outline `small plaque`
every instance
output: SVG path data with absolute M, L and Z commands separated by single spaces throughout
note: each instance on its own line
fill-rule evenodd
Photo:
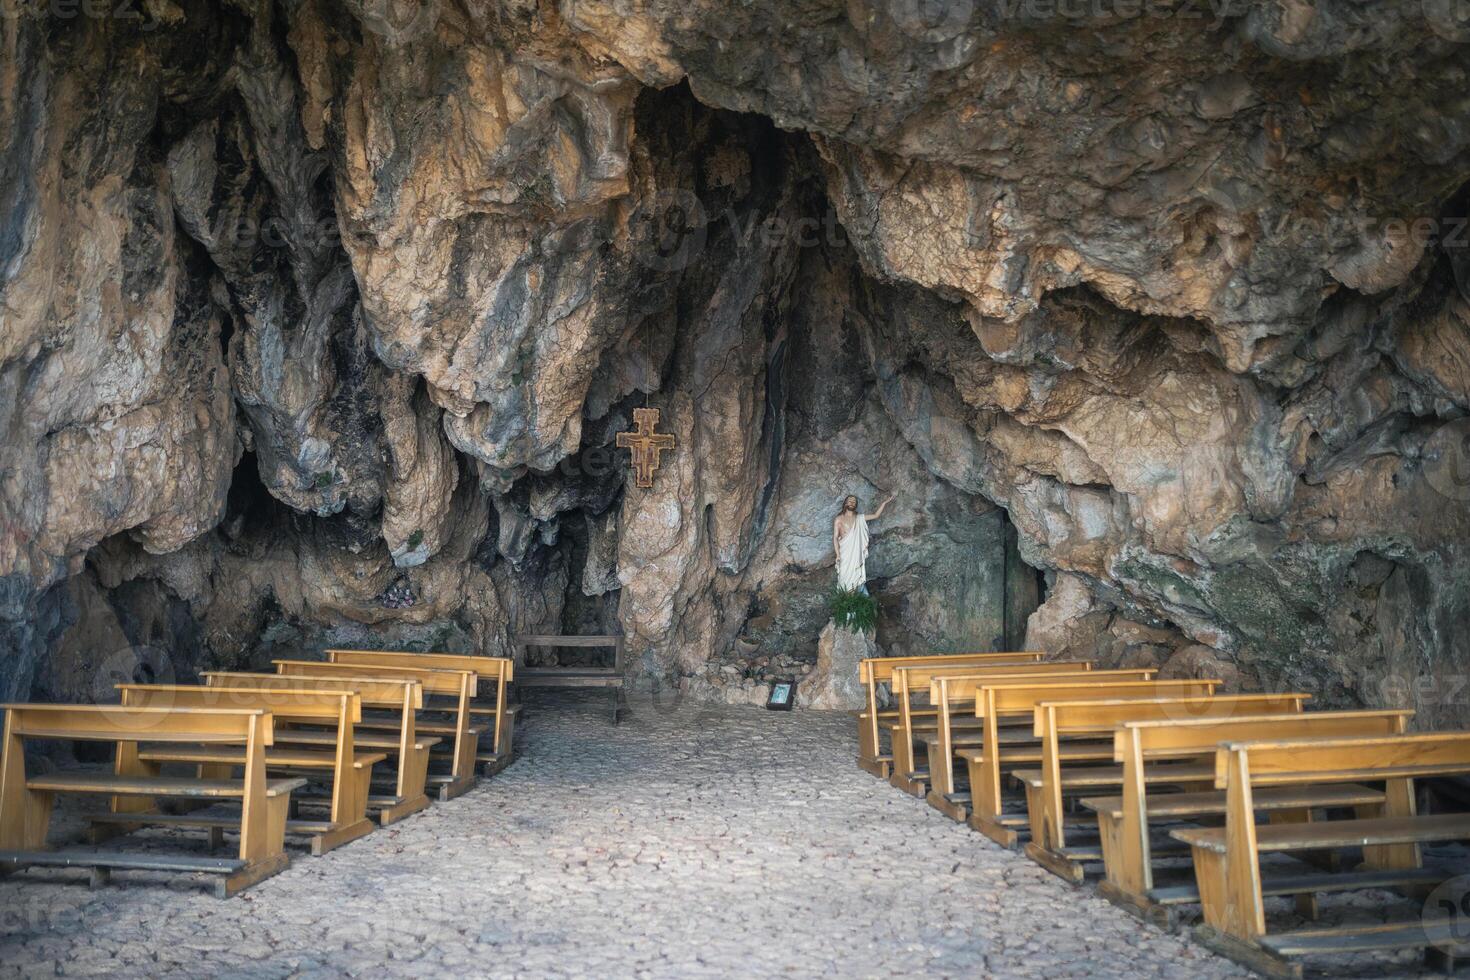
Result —
M 771 683 L 766 706 L 769 710 L 791 710 L 796 696 L 796 683 L 791 680 L 778 680 Z

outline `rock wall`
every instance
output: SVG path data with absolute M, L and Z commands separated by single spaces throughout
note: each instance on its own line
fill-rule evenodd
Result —
M 1440 2 L 1254 0 L 1227 7 L 1062 5 L 1019 0 L 829 0 L 808 4 L 573 0 L 150 0 L 70 11 L 21 4 L 0 31 L 0 696 L 87 696 L 114 675 L 254 662 L 336 641 L 506 652 L 517 630 L 626 632 L 635 675 L 725 701 L 758 697 L 767 679 L 812 671 L 831 581 L 830 520 L 844 493 L 901 495 L 873 542 L 883 650 L 1032 646 L 1258 687 L 1307 688 L 1325 704 L 1415 704 L 1426 724 L 1470 721 L 1464 620 L 1470 613 L 1470 164 L 1469 27 Z M 613 437 L 647 403 L 679 440 L 651 492 L 634 489 Z

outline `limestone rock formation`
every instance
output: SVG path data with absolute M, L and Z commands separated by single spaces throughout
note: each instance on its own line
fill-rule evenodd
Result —
M 883 652 L 1022 646 L 1257 687 L 1309 689 L 1324 704 L 1415 704 L 1423 724 L 1470 721 L 1450 687 L 1470 655 L 1470 362 L 1470 31 L 1447 3 L 1331 0 L 1118 7 L 1005 0 L 819 0 L 815 3 L 573 0 L 153 0 L 77 13 L 22 3 L 0 30 L 0 696 L 78 694 L 113 674 L 248 664 L 333 641 L 507 652 L 515 631 L 625 632 L 632 674 L 703 698 L 753 700 L 769 678 L 813 671 L 832 578 L 830 521 L 844 493 L 901 498 L 875 532 L 871 566 Z M 614 436 L 647 403 L 677 438 L 650 491 L 633 488 Z
M 830 623 L 823 628 L 818 640 L 817 661 L 812 670 L 798 683 L 798 707 L 823 710 L 855 710 L 866 706 L 866 690 L 857 677 L 861 660 L 881 655 L 872 635 L 839 628 Z

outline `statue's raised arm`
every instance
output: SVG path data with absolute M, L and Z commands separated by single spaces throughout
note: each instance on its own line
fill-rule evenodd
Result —
M 874 513 L 864 516 L 866 520 L 873 521 L 881 518 L 888 505 L 896 499 L 896 495 L 890 493 L 879 505 L 877 509 Z

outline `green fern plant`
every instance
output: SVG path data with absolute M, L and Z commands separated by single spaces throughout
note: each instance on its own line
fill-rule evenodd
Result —
M 832 621 L 839 627 L 854 632 L 872 633 L 875 629 L 877 616 L 877 602 L 869 595 L 857 590 L 844 590 L 839 588 L 832 591 L 830 603 Z

